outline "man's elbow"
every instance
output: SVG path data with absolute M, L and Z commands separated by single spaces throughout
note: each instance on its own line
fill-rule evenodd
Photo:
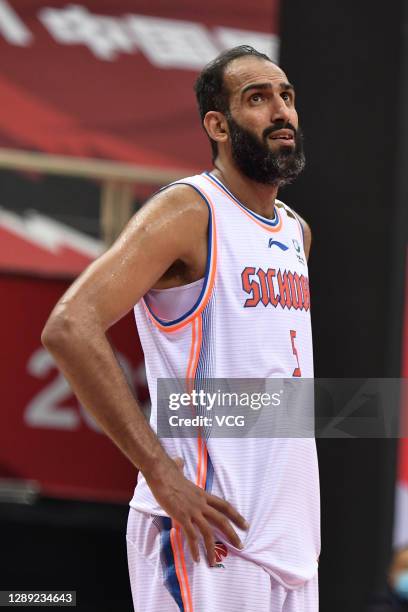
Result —
M 44 347 L 51 352 L 56 352 L 65 346 L 73 337 L 73 332 L 75 328 L 74 319 L 72 314 L 68 312 L 66 308 L 62 306 L 57 306 L 51 314 L 44 327 L 41 334 L 41 341 Z

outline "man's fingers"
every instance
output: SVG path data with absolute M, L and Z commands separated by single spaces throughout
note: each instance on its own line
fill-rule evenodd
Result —
M 215 526 L 224 533 L 233 546 L 240 549 L 244 547 L 238 535 L 235 531 L 226 517 L 216 510 L 212 508 L 208 508 L 208 509 L 205 513 L 205 517 Z
M 213 533 L 210 525 L 204 517 L 198 519 L 194 519 L 194 521 L 200 531 L 202 535 L 207 553 L 208 562 L 211 567 L 215 564 L 215 543 Z
M 199 554 L 198 539 L 197 533 L 191 521 L 189 521 L 182 525 L 182 527 L 186 538 L 194 561 L 199 562 L 200 556 Z
M 208 494 L 207 499 L 207 503 L 214 508 L 226 516 L 230 519 L 239 527 L 245 530 L 249 528 L 249 525 L 242 515 L 240 515 L 230 503 L 214 495 Z

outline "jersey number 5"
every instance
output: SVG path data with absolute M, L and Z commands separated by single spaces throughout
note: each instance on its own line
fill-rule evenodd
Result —
M 294 341 L 296 337 L 296 331 L 294 330 L 290 330 L 290 334 L 292 346 L 292 351 L 296 358 L 297 363 L 297 367 L 294 370 L 292 376 L 295 377 L 301 377 L 301 370 L 299 364 L 299 360 L 297 348 L 295 347 L 295 343 Z

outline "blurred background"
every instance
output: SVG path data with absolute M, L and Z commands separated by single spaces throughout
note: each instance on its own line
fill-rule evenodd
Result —
M 74 396 L 40 341 L 40 333 L 52 307 L 74 278 L 113 241 L 131 215 L 161 185 L 211 167 L 210 149 L 202 131 L 192 87 L 199 70 L 223 49 L 240 44 L 250 44 L 278 61 L 296 87 L 298 109 L 305 136 L 307 169 L 302 177 L 279 195 L 309 221 L 314 237 L 310 262 L 316 373 L 317 377 L 408 377 L 408 284 L 407 280 L 408 200 L 408 11 L 407 1 L 385 2 L 361 0 L 298 2 L 291 0 L 208 0 L 199 6 L 186 0 L 79 0 L 75 3 L 47 0 L 0 0 L 0 328 L 1 332 L 0 511 L 0 590 L 76 589 L 79 610 L 125 612 L 132 609 L 126 562 L 125 535 L 127 510 L 137 473 L 102 433 Z M 408 610 L 408 589 L 394 596 L 398 578 L 408 571 L 405 551 L 408 546 L 408 444 L 405 439 L 318 440 L 322 496 L 322 553 L 320 561 L 321 612 Z M 110 330 L 113 344 L 126 375 L 145 410 L 149 411 L 143 357 L 131 314 Z

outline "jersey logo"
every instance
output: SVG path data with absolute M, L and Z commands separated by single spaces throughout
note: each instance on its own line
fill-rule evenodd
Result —
M 272 246 L 276 246 L 282 250 L 284 251 L 288 250 L 289 247 L 282 243 L 272 238 L 270 238 L 268 243 L 268 247 L 271 248 Z
M 216 542 L 215 543 L 215 567 L 220 567 L 225 568 L 225 567 L 222 562 L 223 561 L 223 557 L 226 557 L 228 553 L 227 546 L 223 543 L 218 541 Z
M 297 258 L 300 263 L 305 266 L 305 262 L 303 258 L 300 254 L 301 250 L 301 248 L 298 241 L 296 239 L 292 239 L 293 244 L 295 249 Z
M 295 249 L 299 254 L 300 252 L 301 249 L 299 244 L 297 240 L 296 239 L 292 239 L 293 244 Z

